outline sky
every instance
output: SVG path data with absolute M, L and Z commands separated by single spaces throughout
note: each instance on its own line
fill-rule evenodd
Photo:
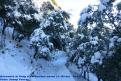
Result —
M 57 0 L 58 5 L 64 10 L 70 13 L 71 15 L 70 21 L 74 26 L 75 30 L 77 28 L 77 24 L 80 17 L 80 14 L 81 10 L 82 10 L 90 4 L 98 4 L 99 0 Z
M 60 7 L 64 10 L 70 13 L 71 15 L 70 22 L 73 24 L 75 29 L 77 28 L 77 23 L 80 17 L 80 14 L 81 10 L 88 6 L 90 4 L 98 4 L 99 0 L 55 0 Z M 41 4 L 45 1 L 52 1 L 50 0 L 33 0 L 33 1 L 36 5 L 34 6 L 41 7 Z

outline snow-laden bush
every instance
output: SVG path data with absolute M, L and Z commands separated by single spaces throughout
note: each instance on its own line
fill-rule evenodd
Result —
M 35 50 L 34 58 L 36 59 L 40 58 L 44 58 L 48 59 L 50 56 L 51 51 L 53 48 L 53 44 L 49 42 L 49 36 L 46 35 L 41 29 L 42 28 L 39 28 L 35 30 L 34 31 L 32 34 L 30 40 L 31 38 L 30 43 Z
M 66 52 L 69 46 L 69 43 L 71 40 L 72 35 L 69 34 L 73 33 L 73 29 L 71 25 L 68 21 L 69 15 L 64 11 L 60 9 L 59 10 L 53 9 L 55 8 L 50 9 L 51 5 L 50 7 L 50 4 L 48 3 L 47 3 L 43 5 L 45 10 L 46 7 L 46 9 L 42 14 L 42 16 L 39 28 L 35 30 L 32 34 L 30 40 L 31 38 L 31 45 L 34 46 L 35 52 L 34 56 L 35 55 L 38 59 L 40 55 L 41 56 L 44 58 L 44 57 L 48 59 L 48 60 L 52 60 L 53 58 L 53 56 L 54 52 L 63 51 L 65 51 Z M 48 4 L 49 4 L 48 6 L 47 4 Z M 48 11 L 47 9 L 48 7 Z M 43 10 L 42 8 L 41 10 Z

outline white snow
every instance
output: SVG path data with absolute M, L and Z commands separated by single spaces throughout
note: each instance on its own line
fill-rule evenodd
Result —
M 102 12 L 107 8 L 102 4 L 100 4 L 98 10 Z
M 42 42 L 43 39 L 49 37 L 46 35 L 45 34 L 41 29 L 42 28 L 37 28 L 39 29 L 34 30 L 34 35 L 31 36 L 31 42 L 30 40 L 31 43 L 35 41 L 38 42 L 40 39 Z
M 110 41 L 109 47 L 110 49 L 114 47 L 114 42 L 117 40 L 118 43 L 118 36 L 115 36 L 111 38 Z
M 65 52 L 61 51 L 56 51 L 58 52 L 54 52 L 53 56 L 54 55 L 53 57 L 55 58 L 51 61 L 54 66 L 60 66 L 58 67 L 65 65 L 67 62 L 67 54 Z
M 45 22 L 41 23 L 43 27 L 47 27 L 48 26 L 51 24 L 49 20 L 45 20 Z
M 39 22 L 41 18 L 41 13 L 37 14 L 35 12 L 34 17 L 34 18 L 38 20 Z
M 84 34 L 79 34 L 77 35 L 81 37 L 82 40 L 84 38 Z
M 12 40 L 10 36 L 8 37 L 9 34 L 6 34 L 7 38 L 6 36 L 5 42 L 5 46 L 2 50 L 0 47 L 0 75 L 5 76 L 31 76 L 31 75 L 36 77 L 34 77 L 26 78 L 22 78 L 25 79 L 30 79 L 30 81 L 75 81 L 70 72 L 66 67 L 65 64 L 67 59 L 63 51 L 62 53 L 61 51 L 56 54 L 55 53 L 55 57 L 57 57 L 60 59 L 56 59 L 50 62 L 45 60 L 41 59 L 37 61 L 34 61 L 33 59 L 33 64 L 31 64 L 32 62 L 32 56 L 34 53 L 34 51 L 33 50 L 29 48 L 29 41 L 25 40 L 22 40 L 20 44 L 24 46 L 20 47 L 16 47 L 16 43 L 18 42 Z M 8 28 L 7 30 L 11 31 L 13 29 Z M 43 76 L 45 77 L 37 77 L 35 76 Z M 5 77 L 1 78 L 0 79 L 2 79 L 7 78 Z M 47 49 L 43 49 L 44 52 Z M 53 77 L 47 77 L 49 76 L 55 76 Z M 4 32 L 7 33 L 8 33 L 8 31 Z M 9 77 L 8 79 L 10 79 Z M 11 33 L 10 34 L 11 36 Z
M 81 15 L 80 19 L 82 23 L 85 22 L 89 15 L 88 13 L 85 13 Z
M 89 80 L 92 81 L 98 81 L 97 77 L 95 77 L 97 76 L 91 73 L 89 73 Z
M 20 17 L 21 15 L 17 10 L 13 12 L 15 17 Z
M 48 52 L 50 50 L 46 47 L 44 47 L 40 50 L 43 52 Z
M 121 38 L 118 38 L 117 42 L 121 42 Z
M 10 75 L 29 75 L 31 72 L 31 68 L 30 70 L 28 65 L 24 65 L 27 63 L 24 64 L 25 61 L 23 60 L 27 58 L 21 57 L 19 57 L 20 61 L 18 61 L 18 58 L 14 58 L 17 56 L 14 57 L 14 54 L 13 56 L 8 54 L 10 54 L 9 50 L 8 53 L 6 52 L 8 51 L 5 51 L 6 53 L 5 55 L 0 55 L 0 75 L 5 75 L 3 76 Z
M 100 2 L 104 4 L 110 1 L 111 0 L 100 0 Z
M 92 55 L 91 62 L 92 64 L 97 63 L 102 64 L 102 57 L 100 52 L 98 52 L 100 51 L 96 52 L 95 52 L 93 57 Z
M 80 44 L 82 45 L 79 45 L 78 49 L 83 50 L 84 48 L 84 44 Z
M 14 30 L 14 28 L 7 27 L 5 30 L 7 36 L 8 36 L 12 38 L 12 34 Z
M 85 58 L 81 58 L 81 56 L 78 61 L 78 63 L 79 65 L 84 64 Z
M 94 37 L 90 37 L 90 43 L 94 45 L 98 44 L 98 37 L 96 36 Z
M 42 59 L 38 61 L 38 65 L 42 66 L 40 67 L 42 68 L 37 68 L 37 72 L 36 70 L 35 75 L 44 76 L 46 77 L 39 78 L 31 78 L 31 81 L 76 81 L 74 79 L 67 68 L 63 65 L 59 66 L 55 66 L 51 63 L 47 61 L 46 61 L 43 59 Z M 63 76 L 70 76 L 68 77 L 61 77 Z M 48 76 L 54 76 L 52 77 L 47 77 Z
M 114 43 L 112 41 L 109 45 L 109 49 L 110 48 L 114 47 Z
M 50 1 L 48 0 L 32 0 L 33 4 L 34 3 L 36 8 L 38 8 L 38 10 L 39 10 L 43 3 L 43 2 Z
M 27 20 L 31 20 L 33 18 L 29 15 L 24 15 L 24 16 Z
M 17 75 L 15 76 L 24 75 L 29 75 L 31 72 L 30 59 L 29 55 L 26 54 L 30 52 L 26 52 L 29 50 L 25 50 L 28 48 L 16 48 L 16 42 L 12 40 L 11 41 L 11 37 L 9 37 L 5 39 L 5 48 L 1 49 L 0 50 L 0 75 L 6 76 Z M 5 32 L 7 33 L 7 31 Z M 9 34 L 5 34 L 7 35 Z

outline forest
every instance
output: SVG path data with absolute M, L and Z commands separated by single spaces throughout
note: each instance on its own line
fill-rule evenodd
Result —
M 50 75 L 54 73 L 54 71 L 57 72 L 61 69 L 61 75 L 68 73 L 73 78 L 67 79 L 60 80 L 62 79 L 46 79 L 30 78 L 26 80 L 28 81 L 84 81 L 121 81 L 121 1 L 119 0 L 99 0 L 99 5 L 89 5 L 81 11 L 80 9 L 80 15 L 79 19 L 77 23 L 79 28 L 75 29 L 73 24 L 68 20 L 71 18 L 71 14 L 67 12 L 57 5 L 56 0 L 52 0 L 44 1 L 40 4 L 40 8 L 37 8 L 35 3 L 33 1 L 35 0 L 0 0 L 0 75 L 8 74 L 14 73 L 11 75 L 19 75 L 19 71 L 21 75 L 27 75 L 34 76 L 42 74 L 45 75 L 43 71 L 50 73 Z M 27 71 L 25 68 L 25 66 L 29 68 Z M 114 5 L 115 1 L 120 1 L 115 4 Z M 77 78 L 74 75 L 81 76 Z

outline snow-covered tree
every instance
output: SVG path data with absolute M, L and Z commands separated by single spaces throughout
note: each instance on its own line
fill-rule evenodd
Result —
M 1 8 L 0 12 L 4 12 L 0 14 L 1 17 L 3 18 L 4 22 L 3 32 L 2 33 L 4 34 L 5 29 L 7 25 L 11 25 L 15 30 L 21 34 L 28 35 L 28 34 L 30 35 L 33 31 L 39 24 L 40 20 L 39 18 L 40 18 L 37 10 L 34 6 L 34 4 L 30 1 L 32 0 L 15 0 L 11 1 L 7 0 L 4 0 L 0 2 L 1 3 L 0 7 L 1 5 L 0 9 Z
M 119 81 L 121 80 L 120 73 L 121 75 L 121 71 L 118 69 L 121 68 L 121 64 L 120 66 L 121 60 L 120 61 L 121 57 L 120 55 L 121 53 L 120 49 L 121 51 L 121 33 L 120 28 L 121 30 L 120 21 L 121 21 L 120 16 L 120 5 L 121 5 L 119 2 L 113 9 L 115 10 L 115 14 L 113 10 L 113 13 L 111 17 L 110 15 L 110 22 L 114 25 L 111 27 L 115 27 L 112 29 L 112 32 L 110 36 L 109 43 L 109 50 L 107 54 L 107 57 L 104 57 L 102 64 L 103 65 L 97 65 L 97 68 L 95 68 L 95 71 L 98 76 L 103 80 L 106 80 L 111 81 L 111 80 L 115 81 Z
M 101 79 L 105 81 L 105 80 L 109 80 L 110 81 L 109 77 L 104 78 L 104 77 L 109 74 L 107 72 L 104 76 L 103 73 L 104 71 L 104 74 L 106 69 L 102 70 L 101 67 L 105 66 L 103 65 L 108 66 L 110 66 L 110 64 L 108 65 L 108 63 L 106 65 L 104 60 L 108 60 L 107 58 L 113 55 L 114 53 L 114 49 L 116 49 L 115 40 L 118 40 L 116 39 L 120 38 L 120 21 L 119 17 L 120 11 L 120 2 L 117 6 L 117 7 L 113 5 L 113 2 L 116 0 L 100 0 L 100 3 L 101 4 L 92 6 L 90 5 L 85 9 L 81 12 L 80 17 L 79 23 L 79 27 L 77 31 L 77 34 L 74 39 L 72 43 L 72 48 L 76 48 L 71 51 L 71 56 L 70 61 L 76 63 L 78 67 L 79 68 L 83 69 L 83 75 L 86 79 L 87 78 L 89 77 L 86 77 L 86 73 L 92 72 L 96 74 L 98 78 L 99 81 L 101 80 Z M 116 51 L 115 54 L 118 54 Z M 112 70 L 109 67 L 110 71 Z M 115 36 L 114 34 L 115 32 Z M 119 76 L 118 78 L 120 78 Z M 77 43 L 74 43 L 75 42 Z M 111 78 L 111 75 L 110 76 Z
M 41 19 L 41 14 L 37 12 L 39 12 L 36 8 L 34 4 L 31 0 L 11 0 L 13 1 L 9 0 L 0 0 L 0 16 L 2 19 L 2 23 L 3 27 L 1 27 L 2 33 L 1 39 L 4 39 L 4 40 L 1 40 L 1 42 L 5 40 L 5 36 L 4 34 L 5 34 L 6 27 L 10 27 L 13 28 L 14 31 L 13 32 L 12 37 L 13 39 L 18 41 L 19 43 L 23 38 L 28 37 L 30 37 L 31 34 L 34 30 L 35 29 L 40 26 L 39 25 L 39 24 L 41 20 L 40 17 Z M 4 46 L 2 45 L 1 45 L 2 47 Z M 3 42 L 2 44 L 4 44 Z
M 53 8 L 53 7 L 50 3 L 46 2 L 48 3 L 44 3 L 42 8 L 40 9 L 42 10 L 46 10 L 41 14 L 43 14 L 42 17 L 44 17 L 40 20 L 42 20 L 40 24 L 40 27 L 34 31 L 34 32 L 31 37 L 31 42 L 32 46 L 37 47 L 35 48 L 36 54 L 34 55 L 38 58 L 39 58 L 38 55 L 40 56 L 43 54 L 41 54 L 43 50 L 48 53 L 47 54 L 47 55 L 46 55 L 48 59 L 48 56 L 52 58 L 53 54 L 52 56 L 53 53 L 51 52 L 58 51 L 64 51 L 66 52 L 68 48 L 71 37 L 70 38 L 70 33 L 73 32 L 73 29 L 71 25 L 68 21 L 69 16 L 68 13 L 67 13 L 64 11 L 60 9 L 57 9 L 59 10 Z M 45 54 L 47 53 L 42 53 Z M 45 41 L 42 41 L 43 40 Z

